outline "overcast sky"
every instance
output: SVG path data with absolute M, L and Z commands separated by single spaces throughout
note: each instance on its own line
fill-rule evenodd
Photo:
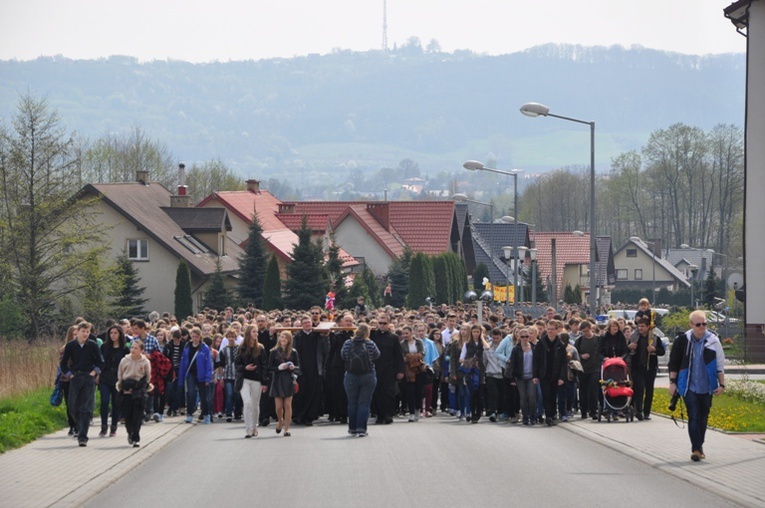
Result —
M 42 55 L 59 55 L 79 59 L 104 57 L 116 54 L 134 56 L 141 60 L 172 59 L 196 62 L 257 59 L 333 52 L 334 48 L 364 51 L 382 47 L 383 0 L 205 0 L 0 0 L 0 59 L 32 59 Z M 488 54 L 510 53 L 548 42 L 590 45 L 635 45 L 690 54 L 745 52 L 745 40 L 721 12 L 731 1 L 721 0 L 387 0 L 388 46 L 404 44 L 412 35 L 420 38 L 424 47 L 432 38 L 439 42 L 443 51 L 465 49 Z

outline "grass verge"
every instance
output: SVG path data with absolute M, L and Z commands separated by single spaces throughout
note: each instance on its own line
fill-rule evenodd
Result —
M 728 394 L 723 394 L 719 396 L 714 396 L 708 424 L 711 427 L 727 431 L 756 433 L 765 432 L 765 407 L 762 403 L 744 400 L 734 395 Z M 673 415 L 668 410 L 670 398 L 666 388 L 655 388 L 652 411 L 658 413 L 666 415 Z M 681 406 L 687 420 L 687 412 L 684 407 L 679 404 L 674 414 L 675 418 L 680 418 L 680 412 Z
M 0 453 L 22 446 L 44 435 L 68 426 L 65 404 L 58 407 L 51 406 L 49 402 L 52 388 L 41 388 L 23 395 L 4 398 L 0 400 Z

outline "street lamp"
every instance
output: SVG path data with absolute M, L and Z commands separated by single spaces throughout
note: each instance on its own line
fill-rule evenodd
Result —
M 688 266 L 688 268 L 691 274 L 691 308 L 695 308 L 694 292 L 695 280 L 696 273 L 698 269 L 697 265 L 692 264 Z
M 536 276 L 536 264 L 537 248 L 533 246 L 529 251 L 531 262 L 532 293 L 531 295 L 532 307 L 532 312 L 536 306 L 537 301 L 536 294 L 537 285 Z
M 514 182 L 514 215 L 513 248 L 517 248 L 518 238 L 517 239 L 518 223 L 517 219 L 518 215 L 517 205 L 518 203 L 518 194 L 517 177 L 519 173 L 523 171 L 522 169 L 505 170 L 501 170 L 494 168 L 486 167 L 482 162 L 474 160 L 468 160 L 463 165 L 464 168 L 471 171 L 481 170 L 506 175 L 513 176 Z M 517 288 L 518 284 L 517 275 L 517 271 L 514 270 L 514 287 Z M 517 298 L 514 297 L 514 308 L 517 308 Z
M 512 270 L 514 274 L 515 279 L 517 279 L 517 275 L 515 259 L 516 255 L 516 248 L 512 246 L 503 246 L 503 256 L 508 267 L 506 274 L 506 305 L 509 306 L 509 296 L 510 274 L 510 270 Z M 514 298 L 513 307 L 516 307 L 517 300 L 517 296 L 514 292 Z M 514 286 L 515 289 L 515 283 Z
M 597 255 L 595 223 L 595 122 L 590 122 L 574 118 L 553 114 L 549 112 L 550 108 L 542 104 L 531 102 L 523 105 L 520 109 L 521 113 L 530 117 L 547 116 L 582 124 L 590 126 L 590 235 L 590 295 L 589 302 L 591 314 L 594 318 L 597 314 L 596 304 L 596 284 L 595 261 Z
M 521 308 L 523 305 L 523 274 L 522 270 L 523 264 L 523 260 L 525 260 L 526 253 L 530 248 L 523 246 L 518 246 L 516 250 L 518 254 L 518 258 L 516 262 L 515 271 L 516 275 L 520 271 L 520 283 L 514 290 L 514 304 L 516 299 L 519 301 Z M 515 295 L 518 295 L 517 298 L 515 298 Z
M 466 194 L 459 193 L 455 193 L 452 197 L 453 200 L 457 202 L 466 202 L 479 204 L 487 206 L 490 208 L 490 232 L 491 238 L 489 242 L 490 246 L 490 250 L 491 262 L 494 263 L 494 251 L 493 247 L 494 229 L 494 204 L 491 202 L 488 203 L 468 198 Z

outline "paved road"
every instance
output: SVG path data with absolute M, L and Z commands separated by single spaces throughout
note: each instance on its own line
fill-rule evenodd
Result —
M 291 438 L 276 435 L 273 428 L 261 429 L 259 438 L 245 440 L 242 424 L 218 424 L 190 429 L 89 502 L 88 507 L 180 506 L 235 506 L 368 507 L 538 506 L 638 507 L 671 505 L 675 507 L 737 506 L 692 484 L 564 428 L 530 427 L 482 422 L 477 425 L 456 422 L 452 417 L 440 416 L 413 424 L 401 420 L 389 426 L 371 426 L 368 438 L 350 438 L 341 425 L 322 423 L 311 428 L 295 427 Z M 641 422 L 646 431 L 654 422 Z

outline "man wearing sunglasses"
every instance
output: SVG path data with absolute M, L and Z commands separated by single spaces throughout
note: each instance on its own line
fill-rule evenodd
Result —
M 697 462 L 706 458 L 703 449 L 704 438 L 713 395 L 720 395 L 725 388 L 724 379 L 724 353 L 718 337 L 707 329 L 706 315 L 703 311 L 697 310 L 690 314 L 690 330 L 677 336 L 673 344 L 668 365 L 670 382 L 669 392 L 672 397 L 677 393 L 682 396 L 688 412 L 688 429 L 692 451 L 691 460 Z

